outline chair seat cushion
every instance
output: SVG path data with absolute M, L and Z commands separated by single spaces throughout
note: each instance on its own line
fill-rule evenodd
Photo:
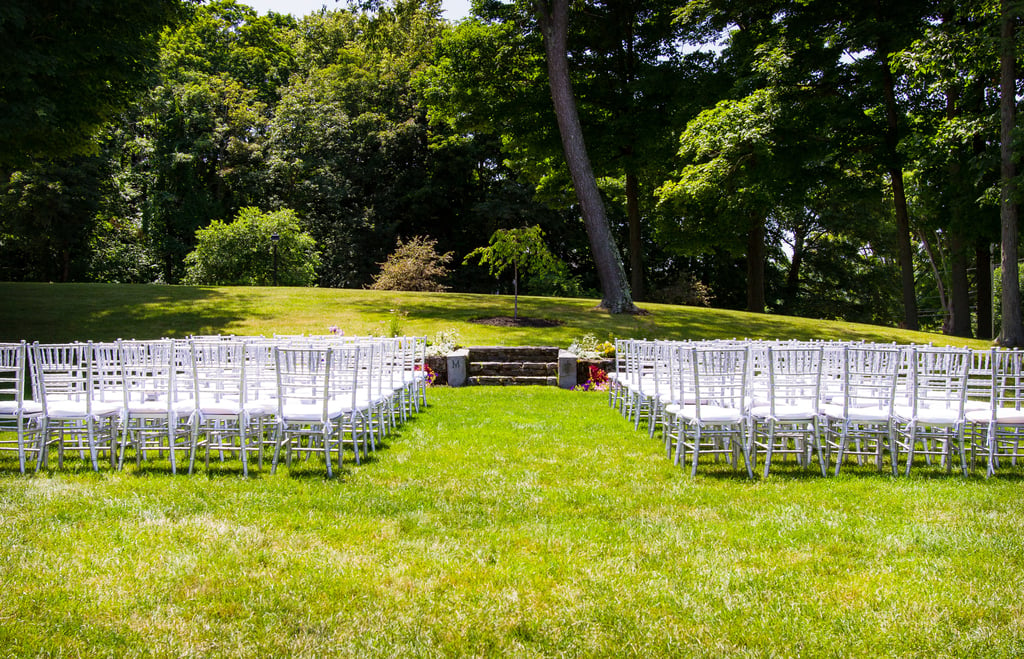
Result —
M 0 415 L 13 417 L 17 415 L 19 411 L 19 406 L 17 401 L 11 400 L 0 401 Z M 35 401 L 27 400 L 21 403 L 20 410 L 23 415 L 33 415 L 42 412 L 42 405 Z
M 179 417 L 186 417 L 192 414 L 195 408 L 194 404 L 190 401 L 175 402 L 170 407 L 170 411 L 166 401 L 134 401 L 128 403 L 127 412 L 129 416 L 138 417 L 157 417 L 167 415 L 169 411 L 172 414 Z
M 903 422 L 914 422 L 920 425 L 954 425 L 962 420 L 962 415 L 958 409 L 934 407 L 920 407 L 915 411 L 911 406 L 894 406 L 893 417 Z
M 846 418 L 852 421 L 869 422 L 884 422 L 888 421 L 890 417 L 888 409 L 884 409 L 879 407 L 858 407 L 852 406 L 845 412 L 842 404 L 823 404 L 820 410 L 823 415 L 830 419 L 841 420 Z
M 676 406 L 678 410 L 676 413 L 687 421 L 694 421 L 699 420 L 704 423 L 737 423 L 743 419 L 744 415 L 742 411 L 736 408 L 722 407 L 710 405 L 683 405 L 681 406 Z
M 778 421 L 797 421 L 810 420 L 818 416 L 817 411 L 812 405 L 776 405 L 774 411 L 774 417 L 771 405 L 761 405 L 751 408 L 750 413 L 753 418 L 766 419 L 773 418 Z
M 1024 425 L 1024 410 L 1019 410 L 1011 408 L 1000 408 L 996 410 L 996 423 L 1003 425 Z M 992 409 L 986 409 L 984 410 L 975 410 L 969 411 L 966 415 L 967 422 L 976 423 L 985 424 L 990 422 L 992 417 Z
M 47 405 L 47 414 L 51 419 L 66 420 L 84 419 L 90 414 L 86 402 L 82 401 L 59 400 Z M 93 403 L 91 413 L 93 418 L 113 417 L 120 413 L 122 406 L 112 403 Z

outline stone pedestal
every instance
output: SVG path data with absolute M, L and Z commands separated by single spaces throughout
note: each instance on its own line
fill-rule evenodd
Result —
M 463 386 L 467 383 L 468 369 L 468 359 L 469 353 L 468 349 L 463 349 L 448 354 L 446 358 L 447 364 L 447 380 L 448 386 L 457 387 Z
M 558 356 L 558 386 L 563 389 L 572 389 L 578 384 L 577 375 L 577 358 L 575 354 L 564 350 L 560 350 Z

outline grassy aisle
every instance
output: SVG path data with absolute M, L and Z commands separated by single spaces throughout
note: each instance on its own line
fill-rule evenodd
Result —
M 920 470 L 909 480 L 853 469 L 839 478 L 810 477 L 782 464 L 769 480 L 750 482 L 710 463 L 693 480 L 666 461 L 659 440 L 648 440 L 606 407 L 604 396 L 540 388 L 431 390 L 431 405 L 367 464 L 347 466 L 342 478 L 326 482 L 316 463 L 242 480 L 238 463 L 217 464 L 195 476 L 171 476 L 165 465 L 96 475 L 70 465 L 63 471 L 26 479 L 12 473 L 11 461 L 0 463 L 0 649 L 12 655 L 284 656 L 635 655 L 1019 656 L 1024 650 L 1024 500 L 1020 472 L 985 481 Z

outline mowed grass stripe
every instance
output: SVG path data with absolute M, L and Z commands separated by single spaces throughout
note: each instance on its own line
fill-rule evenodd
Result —
M 937 467 L 896 479 L 861 467 L 827 480 L 782 462 L 769 480 L 749 482 L 724 464 L 706 463 L 695 480 L 666 460 L 661 439 L 651 440 L 609 409 L 604 396 L 542 388 L 440 388 L 429 391 L 430 406 L 364 465 L 346 462 L 342 477 L 328 481 L 316 460 L 243 480 L 239 461 L 217 462 L 193 476 L 171 476 L 167 462 L 94 474 L 71 458 L 65 470 L 22 479 L 9 459 L 0 464 L 0 612 L 0 646 L 9 654 L 204 656 L 696 655 L 1013 656 L 1023 652 L 1021 609 L 1024 509 L 1019 471 L 992 479 L 948 477 Z

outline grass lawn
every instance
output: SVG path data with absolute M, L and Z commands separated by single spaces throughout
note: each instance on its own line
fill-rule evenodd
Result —
M 465 345 L 551 345 L 565 348 L 577 337 L 591 333 L 601 340 L 616 338 L 691 338 L 838 339 L 987 347 L 987 342 L 867 325 L 733 311 L 641 303 L 649 316 L 612 315 L 595 309 L 598 300 L 559 298 L 520 297 L 520 315 L 560 321 L 562 325 L 553 328 L 497 327 L 470 322 L 474 318 L 512 315 L 512 296 L 383 292 L 363 290 L 271 287 L 201 287 L 137 285 L 0 283 L 0 298 L 6 315 L 0 327 L 0 341 L 22 340 L 48 342 L 94 339 L 181 337 L 190 334 L 232 333 L 242 335 L 325 334 L 333 324 L 349 334 L 379 333 L 394 324 L 401 333 L 431 336 L 442 329 L 457 328 Z
M 904 479 L 852 467 L 837 478 L 806 475 L 789 463 L 774 465 L 771 478 L 751 481 L 709 461 L 694 480 L 666 460 L 660 439 L 650 440 L 607 407 L 605 396 L 543 388 L 431 389 L 430 406 L 364 465 L 346 462 L 343 477 L 328 481 L 316 461 L 242 479 L 240 462 L 215 463 L 193 476 L 171 476 L 167 463 L 94 474 L 74 458 L 60 471 L 21 478 L 9 457 L 0 462 L 0 646 L 4 655 L 177 656 L 593 656 L 1020 656 L 1024 651 L 1024 501 L 1021 469 L 992 478 L 952 476 L 923 466 Z

